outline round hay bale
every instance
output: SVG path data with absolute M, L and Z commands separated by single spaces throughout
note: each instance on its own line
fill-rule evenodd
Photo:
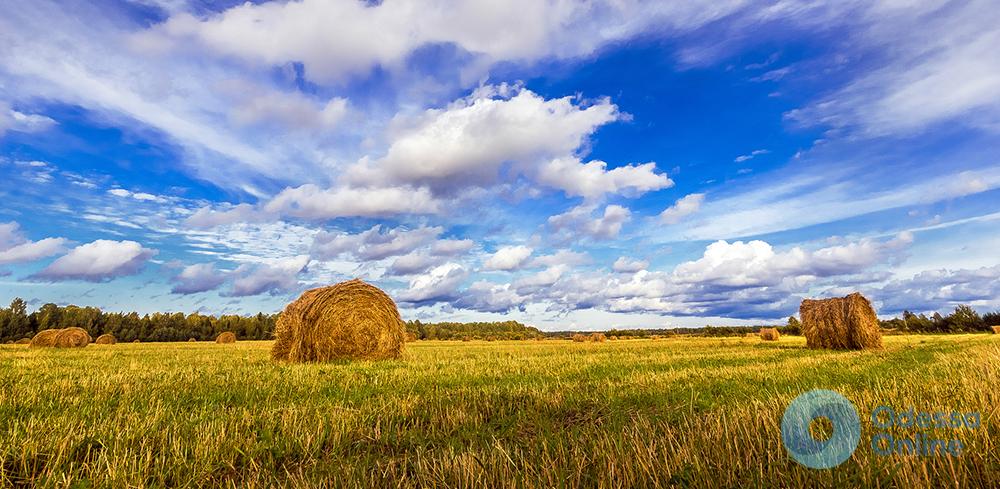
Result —
M 605 342 L 606 340 L 606 335 L 602 333 L 596 332 L 590 335 L 588 339 L 592 342 Z
M 31 347 L 55 347 L 55 339 L 62 330 L 56 329 L 46 329 L 38 333 L 31 339 L 29 343 Z
M 414 333 L 410 332 L 406 333 L 405 341 L 409 343 L 409 342 L 413 342 L 417 341 L 417 337 Z
M 577 342 L 584 342 L 588 340 L 588 336 L 580 333 L 576 333 L 571 336 L 572 341 Z
M 86 330 L 76 327 L 72 327 L 59 330 L 58 334 L 54 337 L 53 346 L 59 348 L 74 348 L 87 346 L 92 340 Z
M 236 343 L 237 339 L 236 335 L 232 332 L 223 332 L 218 335 L 216 339 L 216 344 L 225 344 Z
M 188 342 L 197 342 L 197 339 L 192 337 L 188 339 Z
M 759 335 L 762 340 L 767 341 L 778 341 L 780 337 L 779 331 L 775 328 L 761 328 Z
M 392 299 L 380 289 L 358 279 L 354 279 L 331 286 L 309 290 L 285 308 L 277 320 L 275 331 L 276 341 L 272 348 L 272 359 L 300 362 L 316 362 L 340 359 L 364 359 L 373 360 L 397 358 L 401 356 L 406 337 L 405 326 Z
M 845 297 L 820 300 L 804 299 L 800 306 L 801 328 L 809 348 L 834 349 L 882 349 L 882 335 L 876 314 L 870 302 L 859 293 L 853 293 Z
M 993 334 L 1000 334 L 1000 326 L 991 326 L 991 331 L 992 329 Z
M 135 343 L 140 343 L 142 342 L 138 339 L 136 339 L 132 342 Z
M 95 339 L 95 344 L 104 345 L 113 345 L 117 343 L 117 339 L 113 335 L 109 334 L 104 334 Z

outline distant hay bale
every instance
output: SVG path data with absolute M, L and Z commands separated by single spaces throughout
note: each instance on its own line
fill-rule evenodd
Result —
M 20 339 L 15 341 L 16 346 L 17 345 L 29 345 L 33 339 L 29 338 L 22 338 Z
M 136 339 L 132 342 L 135 343 L 140 343 L 142 342 L 138 339 Z
M 576 333 L 571 336 L 571 340 L 575 342 L 584 342 L 588 340 L 588 336 L 580 333 Z
M 463 336 L 461 340 L 461 341 L 466 342 L 472 341 L 470 340 L 472 339 L 468 336 Z
M 73 347 L 83 347 L 91 342 L 91 337 L 84 329 L 76 327 L 61 329 L 49 329 L 41 331 L 32 338 L 28 344 L 32 347 L 56 347 L 60 348 Z
M 286 307 L 277 320 L 275 331 L 276 340 L 272 349 L 272 359 L 302 362 L 318 362 L 339 359 L 356 359 L 375 360 L 400 358 L 406 338 L 406 330 L 395 303 L 386 293 L 374 286 L 358 279 L 354 279 L 331 286 L 308 290 Z
M 109 334 L 104 334 L 95 339 L 95 344 L 104 345 L 113 345 L 117 343 L 117 339 L 113 335 Z
M 410 332 L 407 332 L 405 337 L 405 341 L 409 343 L 409 342 L 413 342 L 417 341 L 417 337 L 414 333 Z
M 232 332 L 227 331 L 219 334 L 215 340 L 217 344 L 225 344 L 236 343 L 237 339 L 236 335 Z
M 1000 326 L 991 326 L 991 331 L 992 329 L 993 334 L 1000 334 Z
M 188 342 L 197 342 L 197 339 L 193 337 L 192 337 L 188 339 Z
M 605 334 L 597 332 L 593 333 L 589 336 L 589 341 L 594 342 L 605 342 L 607 338 Z
M 57 329 L 46 329 L 38 333 L 31 339 L 30 344 L 31 347 L 51 347 L 55 346 L 55 339 L 61 330 Z
M 780 337 L 779 331 L 775 328 L 762 328 L 759 334 L 760 338 L 765 341 L 778 341 Z
M 757 338 L 759 335 L 755 333 L 751 332 L 747 332 L 744 337 L 747 338 Z
M 853 293 L 845 297 L 820 300 L 803 300 L 800 307 L 801 327 L 809 348 L 834 349 L 875 349 L 882 348 L 882 337 L 876 314 L 869 301 L 859 293 Z

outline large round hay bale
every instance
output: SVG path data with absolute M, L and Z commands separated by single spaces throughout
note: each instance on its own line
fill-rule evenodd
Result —
M 606 335 L 602 333 L 596 332 L 590 335 L 588 339 L 592 342 L 605 342 L 606 340 Z
M 762 340 L 767 341 L 778 341 L 780 338 L 780 334 L 776 328 L 761 328 L 759 335 Z
M 236 335 L 232 332 L 227 331 L 219 334 L 216 339 L 216 343 L 221 344 L 225 344 L 236 343 L 237 339 Z
M 29 343 L 31 347 L 51 347 L 55 346 L 55 339 L 61 331 L 60 329 L 48 329 L 41 331 L 34 336 Z
M 95 344 L 104 345 L 113 345 L 117 343 L 117 339 L 113 335 L 109 334 L 100 335 L 95 341 Z
M 845 297 L 820 300 L 802 300 L 800 311 L 802 333 L 806 338 L 808 347 L 827 349 L 870 349 L 882 347 L 882 336 L 875 311 L 868 300 L 859 293 L 853 293 Z
M 53 346 L 60 348 L 71 348 L 84 347 L 88 345 L 92 339 L 89 335 L 86 330 L 78 327 L 70 327 L 59 330 L 53 341 Z
M 405 340 L 406 330 L 395 303 L 387 294 L 378 288 L 357 279 L 306 291 L 298 299 L 287 306 L 276 321 L 275 335 L 276 341 L 272 348 L 272 357 L 277 360 L 304 362 L 326 361 L 338 359 L 368 359 L 373 360 L 397 358 L 401 356 Z
M 572 341 L 577 342 L 584 342 L 588 340 L 588 336 L 580 333 L 574 333 L 571 337 Z

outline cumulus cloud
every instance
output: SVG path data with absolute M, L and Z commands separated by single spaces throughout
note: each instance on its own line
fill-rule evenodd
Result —
M 410 230 L 396 228 L 384 231 L 381 225 L 377 225 L 359 234 L 321 232 L 316 236 L 311 251 L 314 257 L 322 259 L 333 259 L 345 254 L 349 254 L 361 260 L 380 260 L 385 258 L 407 254 L 435 240 L 444 230 L 440 227 L 421 227 Z
M 622 256 L 615 260 L 612 266 L 613 271 L 621 273 L 635 273 L 647 269 L 649 265 L 649 262 L 644 260 L 635 260 Z
M 243 222 L 252 222 L 257 221 L 264 217 L 251 204 L 240 204 L 220 210 L 217 210 L 207 206 L 200 208 L 196 211 L 184 221 L 186 226 L 197 229 L 208 229 L 220 226 L 225 225 Z
M 640 195 L 647 192 L 672 187 L 674 182 L 664 174 L 656 173 L 656 163 L 623 166 L 607 170 L 607 163 L 597 160 L 584 163 L 575 158 L 556 158 L 542 165 L 538 172 L 537 179 L 539 183 L 564 191 L 568 196 L 577 196 L 592 200 L 608 194 L 621 194 L 631 196 Z
M 883 286 L 872 290 L 872 297 L 881 303 L 880 314 L 897 314 L 905 310 L 920 312 L 928 312 L 964 304 L 984 303 L 996 308 L 1000 294 L 1000 265 L 975 269 L 962 269 L 954 270 L 940 269 L 921 272 L 909 278 L 892 280 Z
M 703 193 L 692 193 L 676 201 L 675 204 L 661 212 L 660 217 L 661 222 L 665 224 L 676 224 L 686 217 L 697 212 L 700 208 L 705 196 Z
M 57 259 L 47 267 L 32 277 L 48 281 L 71 280 L 79 280 L 101 282 L 124 276 L 133 275 L 139 272 L 149 259 L 157 254 L 156 250 L 148 249 L 133 241 L 96 240 L 90 243 L 78 246 L 65 255 Z
M 57 124 L 56 121 L 46 116 L 38 114 L 28 114 L 12 109 L 8 103 L 0 100 L 0 137 L 3 137 L 7 131 L 13 131 L 29 133 L 40 132 L 44 131 Z
M 457 288 L 467 276 L 467 271 L 460 265 L 456 263 L 446 263 L 432 269 L 427 273 L 416 277 L 410 281 L 409 288 L 396 294 L 400 301 L 418 305 L 439 302 L 449 302 L 455 300 Z
M 225 295 L 235 297 L 251 296 L 266 293 L 277 294 L 294 290 L 298 285 L 298 275 L 305 271 L 310 260 L 308 255 L 303 255 L 277 260 L 269 264 L 255 265 L 245 264 L 238 267 L 233 273 L 232 289 Z
M 63 238 L 47 238 L 37 241 L 31 241 L 25 238 L 18 223 L 14 222 L 0 223 L 0 264 L 8 264 L 29 262 L 55 255 L 64 252 L 68 241 Z
M 440 256 L 450 256 L 459 255 L 467 252 L 475 246 L 475 242 L 470 239 L 443 239 L 435 242 L 431 248 L 431 253 Z
M 515 246 L 504 246 L 499 249 L 484 262 L 484 269 L 491 270 L 509 271 L 519 268 L 530 256 L 533 252 L 532 248 L 521 245 Z
M 611 239 L 617 237 L 625 223 L 631 219 L 631 212 L 627 208 L 617 205 L 606 205 L 602 216 L 595 217 L 591 214 L 597 209 L 593 206 L 583 205 L 574 208 L 562 214 L 551 216 L 548 220 L 549 225 L 558 232 L 564 232 L 571 237 L 578 234 L 584 235 L 597 239 Z
M 176 283 L 172 288 L 171 292 L 175 294 L 184 294 L 184 295 L 204 292 L 216 289 L 224 283 L 226 279 L 226 275 L 215 269 L 215 265 L 211 263 L 201 263 L 187 266 L 171 280 Z
M 323 220 L 341 217 L 380 217 L 404 214 L 434 214 L 440 212 L 441 204 L 427 188 L 397 187 L 338 187 L 323 189 L 313 184 L 307 184 L 294 188 L 287 188 L 264 205 L 264 210 L 272 214 L 309 219 Z

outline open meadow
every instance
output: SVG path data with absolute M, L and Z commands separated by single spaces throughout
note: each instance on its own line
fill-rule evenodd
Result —
M 843 352 L 807 350 L 801 337 L 783 337 L 775 343 L 745 338 L 685 338 L 577 343 L 561 340 L 506 342 L 418 342 L 408 344 L 402 360 L 317 364 L 282 364 L 268 359 L 269 342 L 125 344 L 58 350 L 0 345 L 0 486 L 84 487 L 227 486 L 330 486 L 719 487 L 782 487 L 814 485 L 908 487 L 994 487 L 1000 484 L 1000 460 L 996 380 L 1000 374 L 1000 340 L 991 334 L 944 336 L 889 336 L 884 351 Z M 851 459 L 832 470 L 813 470 L 797 464 L 783 449 L 780 430 L 782 414 L 791 399 L 813 388 L 833 389 L 853 401 L 862 417 L 862 441 Z M 879 405 L 930 411 L 980 412 L 981 427 L 953 432 L 966 446 L 960 457 L 877 456 L 870 446 L 872 425 L 866 414 Z

